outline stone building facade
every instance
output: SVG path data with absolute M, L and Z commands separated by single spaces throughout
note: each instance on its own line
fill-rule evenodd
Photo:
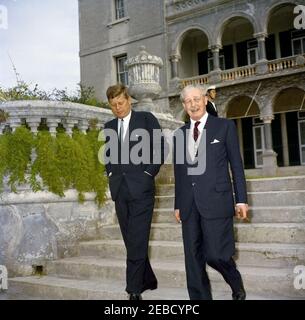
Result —
M 108 86 L 116 82 L 124 82 L 128 84 L 128 72 L 124 62 L 130 57 L 135 56 L 141 45 L 145 45 L 148 52 L 162 58 L 164 64 L 160 75 L 162 91 L 156 105 L 156 112 L 171 113 L 176 119 L 183 119 L 183 109 L 178 97 L 182 87 L 190 83 L 215 84 L 218 92 L 216 103 L 220 116 L 234 119 L 237 125 L 244 164 L 247 169 L 262 168 L 264 174 L 275 175 L 278 167 L 300 166 L 305 164 L 305 28 L 302 9 L 305 4 L 305 0 L 254 0 L 250 1 L 242 0 L 109 0 L 79 0 L 81 81 L 84 85 L 93 86 L 99 98 L 105 99 L 105 92 Z

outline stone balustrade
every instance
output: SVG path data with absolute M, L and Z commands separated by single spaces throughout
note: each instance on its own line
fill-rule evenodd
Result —
M 287 70 L 292 70 L 302 68 L 302 70 L 305 66 L 305 55 L 298 55 L 285 58 L 278 59 L 270 61 L 266 61 L 267 69 L 267 73 L 260 74 L 258 69 L 258 65 L 253 65 L 240 67 L 222 71 L 220 73 L 220 78 L 219 84 L 231 81 L 236 81 L 243 80 L 247 78 L 253 78 L 257 76 L 262 76 L 279 73 L 279 75 Z M 182 87 L 192 84 L 202 84 L 202 85 L 211 83 L 209 78 L 210 74 L 203 75 L 187 78 L 181 79 L 180 83 Z
M 296 56 L 295 56 L 278 59 L 268 62 L 268 71 L 271 73 L 282 71 L 282 70 L 295 68 L 299 66 L 305 65 L 305 54 L 304 56 L 300 55 Z
M 249 66 L 248 66 L 237 68 L 226 70 L 221 73 L 221 81 L 232 81 L 244 78 L 255 76 L 256 72 L 256 67 L 253 65 Z
M 203 85 L 208 83 L 208 75 L 201 75 L 203 76 L 199 76 L 183 79 L 182 82 L 182 86 L 184 87 L 188 85 L 192 85 L 199 84 Z
M 0 109 L 10 114 L 6 122 L 0 124 L 0 134 L 3 134 L 4 128 L 9 127 L 13 131 L 19 126 L 26 123 L 33 133 L 37 134 L 39 125 L 43 122 L 47 125 L 51 134 L 55 136 L 57 131 L 57 127 L 61 124 L 66 130 L 67 134 L 72 135 L 72 130 L 75 126 L 82 132 L 86 133 L 89 128 L 91 120 L 92 121 L 96 122 L 96 128 L 102 128 L 106 122 L 113 118 L 112 112 L 106 109 L 69 102 L 30 100 L 26 100 L 22 101 L 9 101 L 0 104 Z

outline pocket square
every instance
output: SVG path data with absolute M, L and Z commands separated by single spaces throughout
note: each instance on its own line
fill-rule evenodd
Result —
M 213 144 L 221 142 L 220 141 L 216 139 L 215 139 L 210 143 Z

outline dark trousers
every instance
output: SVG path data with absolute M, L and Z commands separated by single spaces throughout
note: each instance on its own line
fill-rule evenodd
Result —
M 115 207 L 121 231 L 127 252 L 126 287 L 126 292 L 139 294 L 148 289 L 155 289 L 157 286 L 157 280 L 153 271 L 148 258 L 148 246 L 151 223 L 154 204 L 154 196 L 153 192 L 145 194 L 141 199 L 132 199 L 128 189 L 127 183 L 124 179 L 121 184 L 118 196 L 115 202 Z
M 205 219 L 200 214 L 195 203 L 193 203 L 191 215 L 182 223 L 182 228 L 184 247 L 188 294 L 191 300 L 208 300 L 212 299 L 210 283 L 206 269 L 206 264 L 208 264 L 220 273 L 231 288 L 233 292 L 238 292 L 242 285 L 242 281 L 241 276 L 232 257 L 235 252 L 235 247 L 233 223 L 233 217 L 216 219 Z

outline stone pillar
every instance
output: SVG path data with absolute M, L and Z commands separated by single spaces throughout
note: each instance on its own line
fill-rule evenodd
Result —
M 61 119 L 55 118 L 47 118 L 47 125 L 49 129 L 49 131 L 52 137 L 55 137 L 57 133 L 57 132 L 56 128 L 57 130 L 58 125 L 61 121 Z
M 38 128 L 40 124 L 41 120 L 41 118 L 39 117 L 34 117 L 26 119 L 26 121 L 30 128 L 32 133 L 35 135 L 37 135 L 38 131 Z
M 213 69 L 209 74 L 209 83 L 213 84 L 214 83 L 219 83 L 221 80 L 221 72 L 219 60 L 219 50 L 221 49 L 221 45 L 213 45 L 208 48 L 212 51 L 213 55 Z
M 285 112 L 280 114 L 281 118 L 281 132 L 283 148 L 283 160 L 284 166 L 289 166 L 289 158 L 288 141 L 287 131 L 286 120 L 286 116 Z
M 171 68 L 171 79 L 179 79 L 178 64 L 178 63 L 181 58 L 178 54 L 170 56 Z
M 139 110 L 154 111 L 155 107 L 152 100 L 158 97 L 162 89 L 159 83 L 160 79 L 160 69 L 163 65 L 163 62 L 161 58 L 150 54 L 147 52 L 144 46 L 140 46 L 140 54 L 127 60 L 126 65 L 128 69 L 129 79 L 129 94 L 137 100 L 139 100 L 135 108 Z
M 267 34 L 263 32 L 262 32 L 254 34 L 254 36 L 258 42 L 258 54 L 257 69 L 257 73 L 260 74 L 264 74 L 268 72 L 268 66 L 267 62 L 266 51 L 265 40 L 267 36 Z
M 271 121 L 275 118 L 273 117 L 275 116 L 272 115 L 268 116 L 264 116 L 261 118 L 264 122 L 264 136 L 265 148 L 263 154 L 263 175 L 268 176 L 275 176 L 277 172 L 277 154 L 274 152 L 273 147 L 272 138 Z

